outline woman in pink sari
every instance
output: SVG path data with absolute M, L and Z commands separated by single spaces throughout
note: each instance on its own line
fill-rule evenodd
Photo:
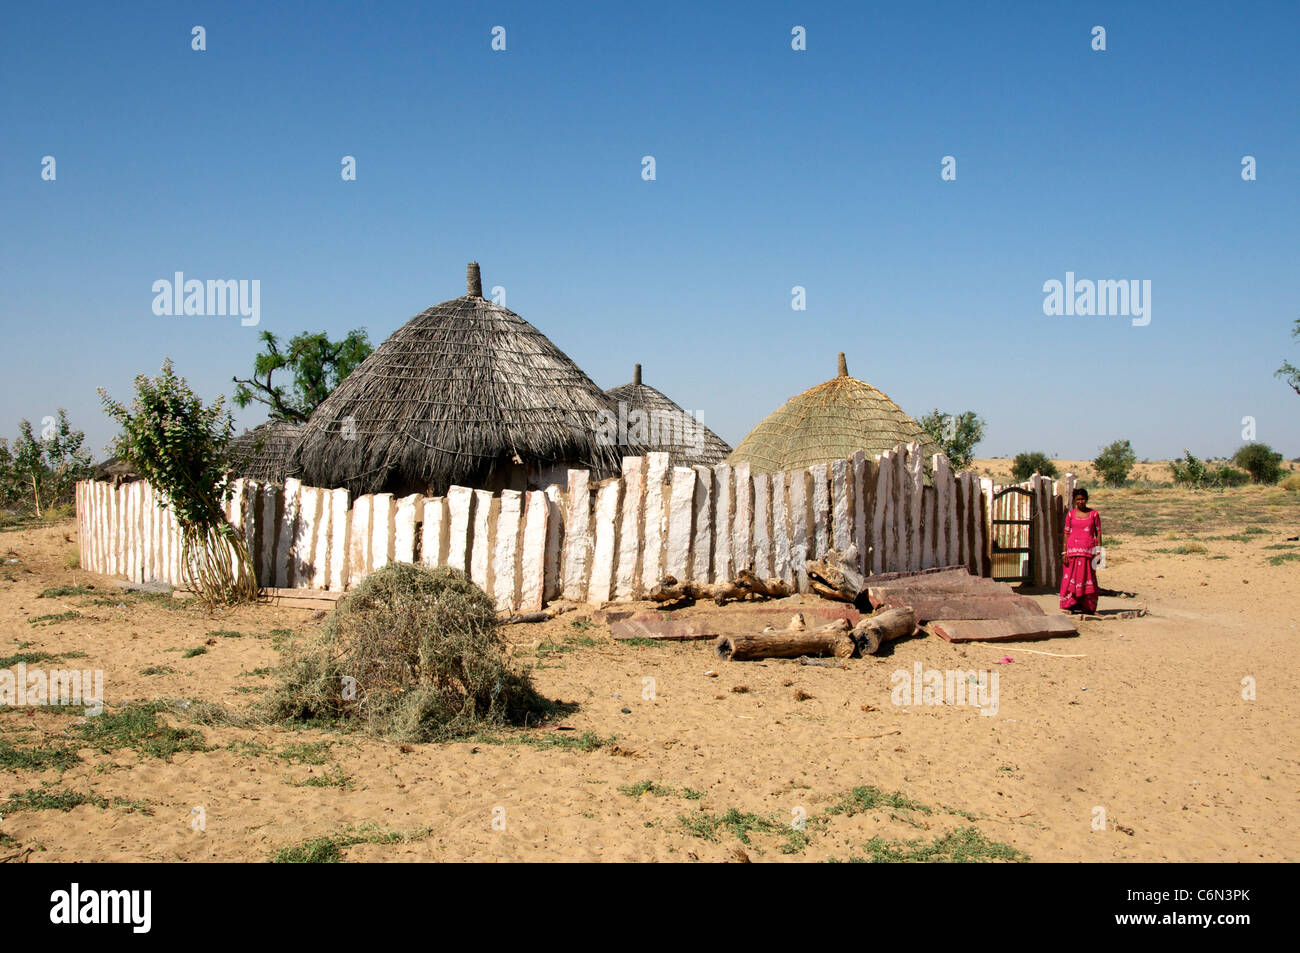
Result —
M 1065 519 L 1065 540 L 1060 602 L 1061 609 L 1073 613 L 1094 613 L 1097 607 L 1098 587 L 1093 561 L 1101 544 L 1100 517 L 1096 510 L 1088 508 L 1088 494 L 1086 489 L 1080 488 L 1073 492 L 1073 506 Z

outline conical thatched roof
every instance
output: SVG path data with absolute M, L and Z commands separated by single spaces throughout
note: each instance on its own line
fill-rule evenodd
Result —
M 451 484 L 490 488 L 531 486 L 563 481 L 565 466 L 586 467 L 598 478 L 618 472 L 616 449 L 598 443 L 595 417 L 610 404 L 598 386 L 544 335 L 517 314 L 482 297 L 478 264 L 468 265 L 468 294 L 425 309 L 381 343 L 313 413 L 291 458 L 291 472 L 310 485 L 348 488 L 354 492 L 420 492 L 440 494 Z
M 883 393 L 864 381 L 848 376 L 845 357 L 840 353 L 838 376 L 795 396 L 759 423 L 741 442 L 728 459 L 729 463 L 749 462 L 752 472 L 766 473 L 803 468 L 850 456 L 860 449 L 873 456 L 898 445 L 916 441 L 922 444 L 926 458 L 942 450 L 920 426 Z
M 606 392 L 615 405 L 614 409 L 619 421 L 627 421 L 625 433 L 620 429 L 619 451 L 626 456 L 640 455 L 652 451 L 669 452 L 671 466 L 711 465 L 722 462 L 733 449 L 693 415 L 688 413 L 660 391 L 641 382 L 641 364 L 635 364 L 633 382 L 613 388 Z M 634 411 L 641 411 L 641 418 L 632 415 Z M 643 425 L 643 430 L 638 429 L 638 421 Z
M 231 473 L 236 476 L 274 483 L 283 483 L 287 474 L 287 468 L 291 451 L 303 431 L 302 425 L 280 420 L 270 420 L 230 440 L 227 447 Z

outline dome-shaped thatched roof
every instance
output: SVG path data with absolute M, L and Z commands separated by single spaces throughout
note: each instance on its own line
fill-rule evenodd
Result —
M 292 456 L 289 471 L 310 485 L 347 488 L 356 493 L 388 491 L 442 493 L 452 484 L 493 488 L 564 480 L 565 466 L 586 467 L 599 478 L 617 472 L 618 460 L 613 448 L 598 443 L 595 417 L 610 404 L 601 389 L 543 334 L 517 314 L 482 297 L 478 264 L 469 264 L 467 294 L 424 310 L 390 335 L 315 409 Z
M 276 483 L 284 483 L 291 450 L 303 431 L 302 425 L 282 420 L 268 420 L 262 424 L 230 440 L 227 446 L 230 472 L 235 476 Z
M 620 432 L 618 449 L 623 455 L 633 456 L 655 451 L 669 453 L 671 466 L 713 465 L 722 462 L 733 449 L 693 415 L 684 410 L 660 391 L 641 382 L 641 364 L 635 364 L 633 382 L 613 388 L 606 392 L 613 403 L 618 419 L 628 421 L 625 435 Z M 644 429 L 637 429 L 638 419 L 631 416 L 634 411 L 641 411 L 643 416 L 639 420 Z
M 849 456 L 861 449 L 873 457 L 902 443 L 921 442 L 926 459 L 942 450 L 920 426 L 883 393 L 865 382 L 848 376 L 845 358 L 840 353 L 838 376 L 795 396 L 759 423 L 741 442 L 728 459 L 729 463 L 749 462 L 752 472 L 766 473 L 803 468 Z

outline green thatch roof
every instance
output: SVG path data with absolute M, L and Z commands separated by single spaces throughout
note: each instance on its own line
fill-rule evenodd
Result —
M 230 464 L 230 471 L 233 475 L 273 483 L 283 483 L 288 474 L 287 469 L 291 451 L 303 431 L 302 425 L 280 420 L 270 420 L 230 440 L 226 448 Z
M 927 457 L 942 450 L 920 426 L 883 393 L 865 382 L 848 376 L 844 355 L 839 354 L 839 375 L 793 397 L 757 425 L 741 442 L 728 459 L 729 463 L 749 462 L 752 472 L 768 473 L 802 468 L 846 457 L 861 449 L 873 456 L 901 444 L 920 441 Z
M 669 453 L 671 466 L 713 465 L 722 462 L 733 449 L 706 426 L 657 389 L 642 383 L 640 364 L 635 364 L 633 382 L 613 388 L 606 392 L 615 405 L 614 411 L 620 420 L 629 418 L 634 411 L 642 411 L 643 432 L 638 430 L 635 418 L 631 419 L 626 429 L 626 443 L 620 442 L 618 449 L 624 456 L 636 456 L 653 451 Z
M 310 485 L 348 488 L 355 493 L 384 491 L 442 493 L 452 484 L 483 487 L 518 483 L 521 474 L 548 474 L 562 482 L 564 466 L 586 467 L 599 478 L 617 472 L 617 454 L 597 441 L 595 416 L 610 405 L 602 390 L 544 335 L 517 314 L 482 297 L 478 264 L 468 266 L 468 293 L 430 308 L 412 318 L 380 344 L 313 413 L 289 463 L 295 475 Z

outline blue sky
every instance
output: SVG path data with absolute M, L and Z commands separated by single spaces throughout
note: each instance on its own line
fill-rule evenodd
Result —
M 99 451 L 113 435 L 94 388 L 127 398 L 136 373 L 155 373 L 167 354 L 206 398 L 249 371 L 258 333 L 365 328 L 376 343 L 424 307 L 463 293 L 465 261 L 480 260 L 485 280 L 605 388 L 630 381 L 632 366 L 733 443 L 788 397 L 833 375 L 836 353 L 910 412 L 976 409 L 989 423 L 980 456 L 1031 450 L 1090 458 L 1102 443 L 1127 437 L 1140 457 L 1231 454 L 1250 415 L 1261 440 L 1300 456 L 1300 399 L 1272 375 L 1284 358 L 1300 363 L 1297 249 L 1300 236 L 1297 3 L 744 3 L 548 4 L 185 3 L 6 5 L 0 35 L 0 437 L 65 406 Z M 261 280 L 261 326 L 243 328 L 236 317 L 156 317 L 151 284 L 178 271 L 191 278 Z M 1044 281 L 1078 278 L 1151 280 L 1151 324 L 1135 328 L 1125 316 L 1044 316 Z M 342 156 L 356 156 L 357 181 L 340 179 Z M 957 180 L 940 180 L 942 156 L 957 158 Z M 1256 156 L 1258 180 L 1242 181 L 1242 156 Z M 207 51 L 190 50 L 192 26 L 206 28 Z M 807 311 L 791 310 L 792 286 L 807 288 Z M 791 50 L 793 26 L 807 28 L 807 51 Z M 1106 27 L 1106 51 L 1091 50 L 1092 26 Z M 496 25 L 506 27 L 506 52 L 489 48 Z M 56 158 L 57 180 L 41 180 L 43 156 Z M 641 179 L 643 155 L 655 156 L 657 179 Z M 241 426 L 261 422 L 257 406 L 236 414 Z

